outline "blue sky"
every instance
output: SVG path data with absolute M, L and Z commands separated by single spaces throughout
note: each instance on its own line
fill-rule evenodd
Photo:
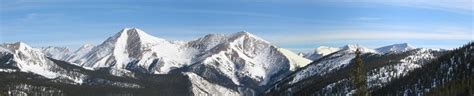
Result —
M 99 44 L 106 39 L 126 27 L 137 27 L 157 37 L 172 40 L 192 40 L 211 33 L 228 34 L 244 30 L 250 32 L 271 42 L 275 45 L 293 50 L 298 52 L 302 51 L 306 52 L 320 46 L 327 46 L 338 47 L 348 44 L 361 44 L 370 48 L 375 48 L 396 43 L 409 43 L 417 47 L 434 48 L 454 48 L 473 40 L 474 27 L 474 2 L 470 0 L 420 0 L 416 1 L 394 0 L 361 0 L 356 2 L 341 0 L 259 0 L 255 1 L 247 0 L 228 1 L 220 0 L 165 0 L 149 1 L 127 0 L 75 0 L 0 0 L 0 43 L 22 41 L 34 47 L 51 46 L 59 46 L 76 48 L 86 43 Z

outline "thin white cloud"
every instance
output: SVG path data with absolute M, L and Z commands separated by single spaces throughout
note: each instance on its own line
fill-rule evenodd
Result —
M 330 41 L 335 40 L 472 40 L 473 33 L 469 32 L 414 32 L 392 31 L 369 31 L 357 30 L 359 31 L 351 30 L 341 30 L 339 31 L 335 31 L 321 32 L 310 34 L 299 34 L 291 35 L 287 34 L 279 36 L 274 37 L 275 40 L 279 40 L 274 43 L 283 45 L 288 44 L 302 44 L 314 42 Z
M 375 5 L 379 4 L 386 5 L 399 6 L 406 7 L 419 8 L 437 10 L 451 12 L 466 14 L 470 14 L 473 15 L 474 9 L 474 1 L 472 0 L 257 0 L 260 2 L 269 2 L 290 3 L 312 3 L 316 4 L 333 3 L 370 3 L 371 5 Z M 243 0 L 246 1 L 248 0 Z
M 35 20 L 48 20 L 60 17 L 61 15 L 62 17 L 62 14 L 48 13 L 28 13 L 30 14 L 26 14 L 23 18 L 20 18 L 19 21 L 25 22 Z
M 373 21 L 380 20 L 383 18 L 375 17 L 356 17 L 358 18 L 354 18 L 354 20 L 361 21 Z
M 337 0 L 331 2 L 337 2 L 356 3 L 367 3 L 380 4 L 389 5 L 400 6 L 418 8 L 428 9 L 444 11 L 453 12 L 457 13 L 470 14 L 472 15 L 474 11 L 474 1 L 470 0 L 355 0 L 357 1 L 351 0 Z

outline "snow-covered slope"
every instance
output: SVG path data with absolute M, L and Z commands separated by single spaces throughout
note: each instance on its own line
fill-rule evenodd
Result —
M 240 96 L 240 94 L 238 92 L 228 88 L 221 86 L 217 84 L 212 83 L 203 78 L 199 76 L 194 73 L 189 72 L 183 73 L 188 76 L 189 80 L 192 82 L 192 93 L 196 96 Z
M 151 73 L 164 74 L 171 70 L 171 69 L 181 67 L 187 64 L 191 64 L 192 59 L 194 50 L 180 47 L 179 44 L 175 44 L 160 38 L 157 38 L 150 35 L 137 28 L 126 28 L 114 36 L 109 38 L 101 44 L 94 48 L 80 59 L 71 61 L 72 62 L 84 67 L 94 69 L 106 67 L 110 68 L 121 69 L 127 69 Z
M 454 50 L 445 51 L 445 53 L 433 60 L 429 62 L 425 62 L 421 67 L 409 72 L 403 76 L 391 81 L 385 86 L 379 90 L 375 90 L 374 93 L 384 95 L 405 95 L 409 94 L 418 95 L 423 95 L 430 96 L 444 94 L 452 96 L 468 96 L 472 95 L 473 85 L 471 80 L 473 80 L 474 67 L 472 67 L 473 58 L 474 54 L 474 42 L 469 42 L 469 43 L 461 47 L 453 49 Z
M 346 66 L 354 58 L 355 54 L 354 52 L 358 49 L 364 54 L 367 53 L 376 53 L 376 51 L 357 44 L 355 45 L 351 44 L 343 47 L 338 51 L 334 53 L 329 55 L 325 58 L 318 59 L 320 60 L 312 63 L 295 74 L 294 73 L 294 77 L 291 83 L 295 83 L 299 81 L 315 75 L 321 76 L 325 74 L 341 68 Z
M 91 44 L 84 44 L 84 45 L 79 48 L 79 49 L 74 52 L 76 54 L 85 54 L 91 51 L 95 46 Z
M 329 86 L 337 86 L 330 83 L 339 81 L 330 81 L 343 76 L 347 73 L 337 74 L 342 69 L 347 69 L 347 68 L 355 56 L 355 51 L 359 49 L 363 55 L 368 54 L 368 55 L 373 54 L 378 54 L 375 50 L 370 49 L 360 45 L 356 45 L 350 44 L 343 47 L 339 50 L 314 61 L 308 65 L 294 72 L 282 79 L 266 90 L 265 95 L 276 95 L 280 94 L 297 95 L 311 95 L 311 94 L 294 94 L 305 90 L 310 90 L 304 92 L 314 92 L 313 88 L 319 88 L 319 86 L 324 88 L 324 84 L 332 84 Z M 334 95 L 341 95 L 339 94 L 331 94 Z M 328 78 L 330 77 L 336 77 L 334 78 Z M 343 91 L 345 90 L 337 90 L 339 91 Z M 332 90 L 329 88 L 325 88 L 327 89 Z M 318 94 L 320 95 L 324 95 L 324 94 Z M 326 95 L 331 95 L 330 93 Z M 317 94 L 313 94 L 314 95 L 319 95 Z
M 305 58 L 307 58 L 311 60 L 316 60 L 322 57 L 330 54 L 339 50 L 341 49 L 339 48 L 329 47 L 325 46 L 321 46 L 317 48 L 316 48 L 313 53 L 306 55 Z
M 305 66 L 308 61 L 285 49 L 279 49 L 266 41 L 247 32 L 241 32 L 229 35 L 208 35 L 190 43 L 196 48 L 203 49 L 211 49 L 200 57 L 200 62 L 191 66 L 191 71 L 211 80 L 218 81 L 217 79 L 226 80 L 220 83 L 233 83 L 233 85 L 241 85 L 248 84 L 249 80 L 253 83 L 261 86 L 265 85 L 269 82 L 276 82 L 272 79 L 281 78 L 282 74 L 287 74 L 299 66 Z M 212 42 L 220 42 L 217 44 Z M 208 73 L 211 71 L 216 71 L 214 72 Z
M 71 53 L 69 48 L 63 47 L 56 47 L 48 46 L 50 47 L 46 47 L 40 48 L 43 53 L 48 57 L 59 60 L 64 60 L 65 62 L 66 58 L 67 58 L 74 53 Z
M 9 62 L 6 64 L 14 64 L 9 66 L 17 67 L 20 71 L 25 72 L 30 72 L 44 76 L 48 78 L 55 78 L 59 75 L 51 71 L 51 69 L 54 65 L 54 63 L 46 58 L 46 57 L 40 50 L 32 48 L 24 43 L 20 42 L 16 42 L 18 43 L 8 44 L 2 44 L 1 47 L 8 50 L 13 56 L 12 60 L 11 61 L 13 62 Z
M 332 95 L 351 95 L 354 91 L 350 81 L 350 69 L 347 68 L 355 56 L 354 51 L 359 49 L 363 52 L 362 58 L 366 68 L 369 68 L 367 74 L 368 85 L 369 89 L 379 88 L 389 83 L 394 79 L 405 75 L 411 71 L 418 68 L 443 53 L 437 50 L 425 49 L 422 48 L 410 50 L 404 52 L 392 54 L 380 54 L 368 48 L 363 47 L 359 45 L 347 45 L 340 50 L 315 61 L 311 64 L 299 70 L 285 78 L 271 88 L 267 90 L 266 94 L 290 94 L 297 95 L 295 94 Z M 373 54 L 366 54 L 368 53 L 375 53 Z
M 3 47 L 7 45 L 8 44 L 6 44 L 1 44 L 0 49 L 0 53 L 3 53 L 1 54 L 2 56 L 7 54 L 14 53 L 9 49 Z
M 74 57 L 69 58 L 69 62 L 82 66 L 88 69 L 110 68 L 119 73 L 124 73 L 119 71 L 123 71 L 126 73 L 130 71 L 157 74 L 166 74 L 172 70 L 177 69 L 181 69 L 185 67 L 189 67 L 187 71 L 192 72 L 212 82 L 224 83 L 225 87 L 234 86 L 243 86 L 247 88 L 247 86 L 264 86 L 269 82 L 273 82 L 285 75 L 311 62 L 310 61 L 290 51 L 273 46 L 268 42 L 248 32 L 239 32 L 232 34 L 210 34 L 192 41 L 182 42 L 173 42 L 154 37 L 136 28 L 125 28 L 114 36 L 109 38 L 101 44 L 91 49 L 84 55 L 78 55 L 78 51 Z
M 90 44 L 86 44 L 82 46 L 70 55 L 63 60 L 64 61 L 74 61 L 79 59 L 91 51 L 95 46 Z
M 346 52 L 354 52 L 358 49 L 363 53 L 378 53 L 377 51 L 366 47 L 358 44 L 349 44 L 347 45 L 341 48 L 343 49 L 340 49 Z
M 82 81 L 84 77 L 84 75 L 76 73 L 68 72 L 64 69 L 55 64 L 53 61 L 49 60 L 45 54 L 40 50 L 42 49 L 36 49 L 31 47 L 26 44 L 21 42 L 16 42 L 18 43 L 8 44 L 1 44 L 0 46 L 3 51 L 0 51 L 0 53 L 5 54 L 0 57 L 8 56 L 9 53 L 12 57 L 10 58 L 3 58 L 5 59 L 9 59 L 8 62 L 5 62 L 4 65 L 0 66 L 0 69 L 5 68 L 8 70 L 9 68 L 13 68 L 17 69 L 22 72 L 27 72 L 37 74 L 51 79 L 60 78 L 71 80 L 76 83 L 82 83 Z
M 417 68 L 420 68 L 423 64 L 428 63 L 428 62 L 436 57 L 434 53 L 438 51 L 429 49 L 422 48 L 418 48 L 420 49 L 415 49 L 412 51 L 407 53 L 409 54 L 409 55 L 400 60 L 399 63 L 391 65 L 384 66 L 384 67 L 373 70 L 372 69 L 370 73 L 367 77 L 369 87 L 381 87 L 385 84 L 386 84 L 395 78 L 399 77 L 404 76 L 409 72 Z
M 311 63 L 311 60 L 301 57 L 301 56 L 294 53 L 286 49 L 282 48 L 278 48 L 278 52 L 279 51 L 290 60 L 290 68 L 291 68 L 293 69 L 289 69 L 293 71 L 297 68 L 300 68 L 305 66 L 310 63 Z M 294 66 L 295 65 L 297 66 Z
M 416 48 L 412 46 L 407 43 L 403 43 L 401 44 L 395 44 L 382 47 L 376 49 L 378 52 L 383 53 L 399 53 L 415 49 Z

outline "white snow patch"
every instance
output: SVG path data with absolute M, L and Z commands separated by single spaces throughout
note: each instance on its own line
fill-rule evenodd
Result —
M 285 55 L 290 61 L 290 70 L 294 71 L 295 70 L 298 68 L 304 67 L 305 66 L 310 63 L 311 63 L 311 60 L 305 59 L 307 58 L 302 58 L 302 57 L 286 49 L 282 48 L 278 48 L 278 52 L 279 51 Z
M 192 91 L 194 95 L 199 96 L 238 96 L 240 95 L 238 92 L 219 85 L 209 82 L 203 78 L 195 74 L 190 72 L 185 72 L 187 73 L 183 73 L 183 74 L 187 75 L 190 80 L 192 84 Z
M 311 60 L 316 60 L 322 57 L 330 54 L 340 50 L 340 48 L 329 47 L 325 46 L 321 46 L 317 48 L 316 48 L 314 52 L 309 54 L 304 57 L 307 58 Z
M 0 72 L 5 72 L 9 73 L 13 72 L 17 72 L 17 70 L 15 69 L 0 69 Z

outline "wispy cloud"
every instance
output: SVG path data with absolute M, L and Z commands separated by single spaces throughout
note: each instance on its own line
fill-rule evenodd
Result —
M 359 0 L 355 1 L 349 0 L 340 0 L 338 1 L 349 2 L 361 2 L 368 3 L 381 4 L 398 6 L 411 7 L 416 8 L 420 8 L 436 10 L 452 12 L 459 13 L 467 14 L 471 14 L 471 16 L 473 11 L 474 13 L 474 1 L 470 0 Z
M 470 14 L 472 15 L 474 11 L 474 1 L 470 0 L 259 0 L 259 2 L 270 2 L 291 3 L 318 3 L 316 4 L 323 3 L 360 3 L 381 4 L 386 5 L 401 6 L 406 7 L 419 8 L 437 10 L 451 12 L 466 14 Z
M 380 20 L 383 18 L 375 17 L 356 17 L 358 18 L 354 18 L 354 20 L 361 21 L 371 21 Z
M 275 43 L 284 45 L 287 44 L 305 44 L 315 42 L 329 41 L 340 40 L 468 40 L 472 40 L 473 32 L 421 32 L 399 31 L 374 31 L 354 30 L 341 30 L 337 31 L 320 32 L 311 34 L 303 34 L 291 35 L 287 34 L 275 37 L 276 41 Z
M 62 14 L 48 13 L 28 13 L 30 14 L 26 14 L 23 18 L 19 18 L 19 21 L 24 22 L 32 21 L 37 20 L 41 20 L 45 21 L 54 19 L 59 17 L 63 15 Z

